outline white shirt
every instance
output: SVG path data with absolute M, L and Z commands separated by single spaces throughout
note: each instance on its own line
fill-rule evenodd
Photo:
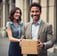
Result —
M 39 27 L 41 22 L 41 20 L 39 20 L 35 25 L 32 21 L 32 31 L 31 35 L 32 33 L 32 38 L 33 40 L 37 40 L 38 36 Z

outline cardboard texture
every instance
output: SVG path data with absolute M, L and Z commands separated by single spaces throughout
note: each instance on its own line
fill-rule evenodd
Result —
M 22 54 L 39 54 L 39 50 L 37 50 L 37 41 L 36 40 L 26 39 L 24 40 L 22 40 L 22 44 L 21 48 L 22 50 Z

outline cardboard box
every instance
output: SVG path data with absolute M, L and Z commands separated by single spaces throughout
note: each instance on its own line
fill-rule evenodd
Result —
M 37 50 L 37 41 L 36 40 L 26 39 L 24 40 L 22 40 L 22 44 L 21 48 L 22 50 L 22 54 L 39 54 L 39 50 Z

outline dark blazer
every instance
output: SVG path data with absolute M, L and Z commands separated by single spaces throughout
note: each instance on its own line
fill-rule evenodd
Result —
M 54 43 L 55 39 L 55 37 L 54 39 L 52 32 L 53 34 L 52 29 L 52 25 L 49 24 L 44 22 L 41 20 L 41 21 L 38 33 L 38 39 L 41 39 L 39 40 L 45 44 L 45 47 L 42 49 L 41 50 L 40 54 L 37 56 L 47 56 L 47 49 L 52 47 Z M 24 26 L 22 36 L 22 38 L 29 39 L 31 39 L 31 31 L 32 27 L 31 29 L 32 23 L 28 23 L 28 24 Z

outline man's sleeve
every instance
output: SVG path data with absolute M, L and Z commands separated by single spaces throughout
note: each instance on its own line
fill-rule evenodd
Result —
M 47 49 L 52 47 L 55 41 L 55 38 L 52 31 L 52 25 L 48 25 L 47 28 L 47 42 L 44 43 L 44 49 Z

